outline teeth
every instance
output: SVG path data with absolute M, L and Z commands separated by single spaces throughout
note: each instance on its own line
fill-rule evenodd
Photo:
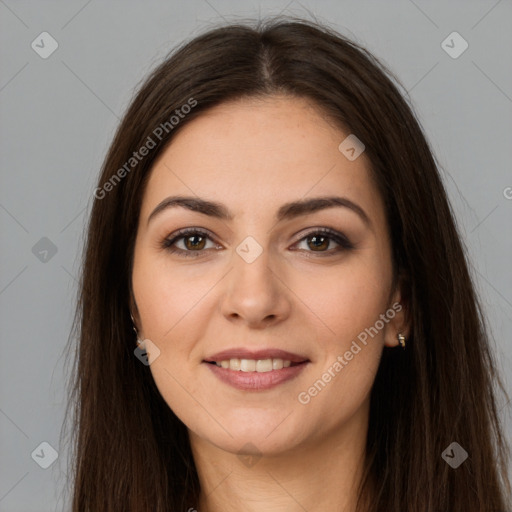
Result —
M 274 370 L 277 370 L 283 368 L 284 364 L 283 360 L 279 359 L 273 359 L 272 366 Z
M 273 369 L 273 360 L 271 359 L 267 359 L 263 360 L 257 360 L 254 365 L 254 370 L 258 372 L 265 372 L 272 371 Z
M 256 360 L 242 359 L 240 361 L 240 370 L 244 372 L 255 372 L 256 370 Z
M 256 360 L 232 358 L 233 359 L 215 362 L 216 365 L 223 368 L 228 368 L 235 371 L 252 372 L 266 372 L 274 370 L 277 370 L 291 366 L 291 361 L 277 358 L 271 359 Z

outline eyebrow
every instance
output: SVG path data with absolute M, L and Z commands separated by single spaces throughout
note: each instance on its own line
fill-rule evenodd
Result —
M 325 209 L 335 207 L 341 207 L 349 209 L 356 213 L 370 229 L 372 225 L 367 213 L 357 204 L 345 197 L 333 196 L 325 196 L 295 201 L 286 203 L 280 207 L 276 215 L 277 222 L 288 220 L 304 215 L 309 214 Z M 170 196 L 161 201 L 151 213 L 148 218 L 147 224 L 159 214 L 165 210 L 176 207 L 181 207 L 206 215 L 223 220 L 230 221 L 234 219 L 234 216 L 225 205 L 215 202 L 191 196 Z

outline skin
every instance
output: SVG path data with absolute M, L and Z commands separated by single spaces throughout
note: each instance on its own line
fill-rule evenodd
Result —
M 348 135 L 327 121 L 309 100 L 275 95 L 264 99 L 245 99 L 219 105 L 187 124 L 155 162 L 144 194 L 135 246 L 132 310 L 141 339 L 147 339 L 149 355 L 156 345 L 160 352 L 149 368 L 163 398 L 187 427 L 202 489 L 200 502 L 189 505 L 201 511 L 252 511 L 355 510 L 356 487 L 360 482 L 369 414 L 369 397 L 384 347 L 397 347 L 397 332 L 408 335 L 404 308 L 378 332 L 328 384 L 305 405 L 298 400 L 298 394 L 308 390 L 350 347 L 357 336 L 400 300 L 400 289 L 393 285 L 390 239 L 382 199 L 370 176 L 369 161 L 364 152 L 351 162 L 337 148 Z M 218 380 L 202 359 L 231 347 L 278 348 L 306 356 L 311 361 L 298 377 L 265 391 L 240 391 Z M 273 215 L 285 202 L 331 195 L 343 196 L 358 204 L 369 216 L 369 226 L 352 209 L 333 207 L 277 223 Z M 164 198 L 179 194 L 195 196 L 225 204 L 235 217 L 227 222 L 181 207 L 165 209 L 148 223 L 148 216 Z M 212 236 L 200 245 L 198 258 L 169 253 L 159 245 L 179 229 L 194 227 L 209 231 Z M 328 227 L 345 234 L 355 247 L 337 252 L 338 242 L 328 238 L 318 249 L 310 237 L 318 227 Z M 248 235 L 256 239 L 263 252 L 249 264 L 235 250 Z M 196 253 L 193 235 L 175 241 L 174 247 Z

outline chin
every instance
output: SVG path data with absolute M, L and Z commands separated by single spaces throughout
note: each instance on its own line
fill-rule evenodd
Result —
M 230 424 L 229 432 L 233 437 L 225 432 L 216 436 L 202 436 L 204 440 L 214 445 L 218 448 L 224 451 L 241 456 L 247 455 L 257 457 L 264 455 L 270 457 L 279 455 L 295 448 L 300 441 L 296 435 L 290 430 L 290 426 L 279 431 L 281 427 L 276 428 L 274 426 L 270 428 L 267 426 L 258 428 L 253 425 L 245 425 Z

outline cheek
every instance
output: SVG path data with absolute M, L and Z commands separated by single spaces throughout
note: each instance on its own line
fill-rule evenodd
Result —
M 178 413 L 181 420 L 188 424 L 194 422 L 194 418 L 204 415 L 204 411 L 192 397 L 200 396 L 200 388 L 192 376 L 198 363 L 192 356 L 196 342 L 200 335 L 198 330 L 200 326 L 199 318 L 207 318 L 204 314 L 205 294 L 214 286 L 204 274 L 195 276 L 191 266 L 184 272 L 171 267 L 157 258 L 142 255 L 134 264 L 133 277 L 133 288 L 144 332 L 144 338 L 151 340 L 160 352 L 148 368 L 162 397 L 172 410 Z
M 215 301 L 215 285 L 220 278 L 213 272 L 205 272 L 205 268 L 199 263 L 181 267 L 177 265 L 171 266 L 165 258 L 156 258 L 146 254 L 141 254 L 139 259 L 134 260 L 133 287 L 144 331 L 143 335 L 158 347 L 159 354 L 149 367 L 156 385 L 164 399 L 172 409 L 179 412 L 182 419 L 192 421 L 195 415 L 204 414 L 204 410 L 194 408 L 198 405 L 191 397 L 200 396 L 201 390 L 196 380 L 196 372 L 202 356 L 201 347 L 198 341 L 207 336 L 209 321 Z
M 202 300 L 215 283 L 215 278 L 198 266 L 191 265 L 186 268 L 180 268 L 176 265 L 170 266 L 163 255 L 162 258 L 153 258 L 142 254 L 139 259 L 135 261 L 133 273 L 133 288 L 142 322 L 145 336 L 164 348 L 186 324 L 190 328 L 190 319 L 202 308 Z
M 315 274 L 298 272 L 291 287 L 312 314 L 311 318 L 318 318 L 320 330 L 325 336 L 326 349 L 331 344 L 331 349 L 342 350 L 344 346 L 366 329 L 374 325 L 380 314 L 384 313 L 388 307 L 388 301 L 391 283 L 391 269 L 387 262 L 376 258 L 358 257 L 336 267 L 334 266 Z
M 369 411 L 369 398 L 378 367 L 378 357 L 374 357 L 375 352 L 382 352 L 376 347 L 365 348 L 353 356 L 352 360 L 341 363 L 337 358 L 333 358 L 299 390 L 296 399 L 298 411 L 310 425 L 311 429 L 327 432 L 336 430 L 342 425 L 348 425 L 355 422 L 363 422 L 356 430 L 365 427 L 364 423 L 365 414 L 358 414 L 365 410 Z
M 378 367 L 384 344 L 384 332 L 387 324 L 380 319 L 389 307 L 388 301 L 392 277 L 391 267 L 385 259 L 373 257 L 358 257 L 322 275 L 318 272 L 314 280 L 306 275 L 296 279 L 295 287 L 298 296 L 302 297 L 310 311 L 314 312 L 310 319 L 319 318 L 316 341 L 319 364 L 312 379 L 302 391 L 306 393 L 305 399 L 319 407 L 323 404 L 327 407 L 335 403 L 341 406 L 339 413 L 343 415 L 352 412 L 360 406 L 371 389 Z
M 319 358 L 318 364 L 296 396 L 296 400 L 303 411 L 319 429 L 334 429 L 339 425 L 350 421 L 351 417 L 360 417 L 355 413 L 363 407 L 368 407 L 368 398 L 375 379 L 382 353 L 385 328 L 375 328 L 382 327 L 381 315 L 388 309 L 387 299 L 389 294 L 387 274 L 376 266 L 356 265 L 348 269 L 340 269 L 336 276 L 330 275 L 328 279 L 318 281 L 314 293 L 309 292 L 307 304 L 321 319 L 322 326 L 316 339 Z M 327 416 L 324 411 L 331 411 Z

